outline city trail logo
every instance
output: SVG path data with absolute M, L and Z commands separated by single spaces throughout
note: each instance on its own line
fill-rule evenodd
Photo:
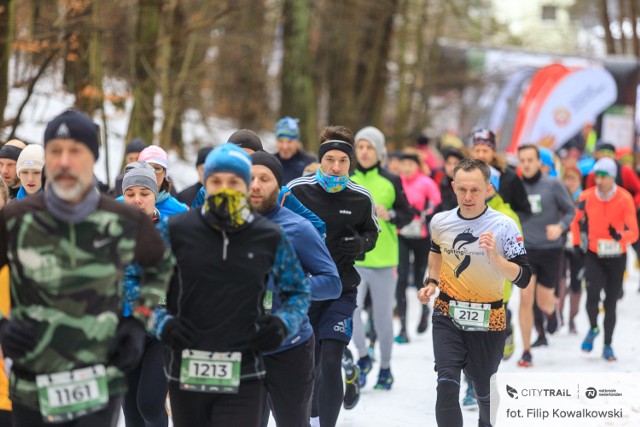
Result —
M 465 251 L 463 251 L 464 247 L 479 240 L 479 237 L 474 237 L 470 228 L 461 233 L 455 238 L 452 246 L 454 254 L 458 260 L 462 260 L 455 269 L 454 274 L 457 279 L 469 266 L 471 261 L 471 256 Z
M 517 390 L 512 387 L 508 385 L 506 385 L 506 389 L 509 396 L 510 397 L 514 399 L 518 399 L 518 394 Z
M 513 387 L 507 384 L 506 387 L 507 394 L 513 399 L 518 399 L 519 396 L 526 397 L 573 397 L 568 388 L 521 388 L 519 392 Z

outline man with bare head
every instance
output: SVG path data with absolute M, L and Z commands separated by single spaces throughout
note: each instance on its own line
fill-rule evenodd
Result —
M 26 146 L 24 142 L 16 139 L 12 139 L 4 144 L 0 150 L 0 176 L 7 186 L 9 190 L 9 199 L 15 199 L 21 186 L 21 182 L 17 175 L 16 166 L 19 155 Z

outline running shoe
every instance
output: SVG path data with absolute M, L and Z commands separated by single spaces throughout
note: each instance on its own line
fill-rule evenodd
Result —
M 614 362 L 617 360 L 615 356 L 612 348 L 611 345 L 607 345 L 605 344 L 604 346 L 603 353 L 602 357 L 606 360 L 610 362 Z
M 505 344 L 503 352 L 503 360 L 508 360 L 513 354 L 515 350 L 515 344 L 512 330 L 507 336 L 505 342 Z
M 407 334 L 405 330 L 402 330 L 399 335 L 394 338 L 396 339 L 394 339 L 396 343 L 403 344 L 409 343 L 409 340 Z
M 549 314 L 545 317 L 547 317 L 547 321 L 546 328 L 548 333 L 550 334 L 554 334 L 558 329 L 558 327 L 560 323 L 559 315 L 557 310 L 553 310 L 555 311 L 551 314 Z
M 417 333 L 420 334 L 425 333 L 428 327 L 428 319 L 430 312 L 429 307 L 425 305 L 423 307 L 421 316 L 420 321 L 417 328 Z
M 366 378 L 367 374 L 371 371 L 372 367 L 372 362 L 369 356 L 366 356 L 359 359 L 357 363 L 359 370 L 359 388 L 362 389 L 366 384 Z
M 525 351 L 522 356 L 520 360 L 518 362 L 518 366 L 523 367 L 531 367 L 532 365 L 532 356 L 530 352 L 529 351 Z
M 475 408 L 477 404 L 477 396 L 474 389 L 470 384 L 467 388 L 465 396 L 463 399 L 463 407 L 471 407 Z
M 351 366 L 345 369 L 345 392 L 343 400 L 343 405 L 346 410 L 353 409 L 357 404 L 359 400 L 360 395 L 359 378 L 359 369 L 357 364 L 351 364 Z
M 531 346 L 535 348 L 535 347 L 548 346 L 548 342 L 545 336 L 543 335 L 539 335 L 535 341 L 533 342 Z
M 587 352 L 591 352 L 593 349 L 593 343 L 595 339 L 599 333 L 599 328 L 597 327 L 588 331 L 588 332 L 581 346 L 582 351 Z
M 391 373 L 390 369 L 380 369 L 377 382 L 373 389 L 380 390 L 390 390 L 392 386 L 394 379 Z

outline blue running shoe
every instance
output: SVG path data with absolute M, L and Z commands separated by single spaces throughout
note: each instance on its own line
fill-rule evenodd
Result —
M 399 335 L 394 338 L 395 342 L 401 344 L 405 344 L 409 342 L 409 340 L 407 334 L 405 330 L 401 330 Z
M 614 362 L 617 360 L 612 349 L 611 345 L 606 345 L 605 343 L 603 351 L 603 358 L 608 361 L 610 362 Z
M 379 390 L 390 390 L 392 386 L 394 379 L 391 373 L 390 369 L 380 369 L 378 378 L 377 383 L 374 387 L 374 389 Z
M 366 384 L 366 378 L 367 374 L 371 371 L 372 367 L 372 362 L 370 356 L 366 356 L 359 359 L 357 363 L 359 370 L 359 386 L 361 390 Z
M 477 403 L 477 397 L 475 391 L 473 387 L 469 385 L 466 391 L 466 395 L 463 399 L 463 405 L 464 407 L 475 406 Z
M 595 339 L 599 333 L 599 328 L 597 327 L 588 331 L 587 335 L 584 340 L 581 346 L 582 351 L 587 352 L 591 352 L 593 349 L 593 343 Z

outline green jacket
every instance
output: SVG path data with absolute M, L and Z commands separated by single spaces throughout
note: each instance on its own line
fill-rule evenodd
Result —
M 140 291 L 140 309 L 134 315 L 146 322 L 145 313 L 150 312 L 165 294 L 173 267 L 173 258 L 153 224 L 142 211 L 118 202 L 106 196 L 102 196 L 96 210 L 83 221 L 74 224 L 57 220 L 47 211 L 42 193 L 8 205 L 0 213 L 0 267 L 8 264 L 10 268 L 12 310 L 10 318 L 30 321 L 35 326 L 37 346 L 23 357 L 14 360 L 11 376 L 11 400 L 38 409 L 35 375 L 67 371 L 97 364 L 105 364 L 110 395 L 122 394 L 126 389 L 123 373 L 114 366 L 109 366 L 108 355 L 122 311 L 122 283 L 124 268 L 135 261 L 141 266 L 143 274 Z
M 375 248 L 365 254 L 364 260 L 355 262 L 356 266 L 371 268 L 382 268 L 398 266 L 399 253 L 397 229 L 406 226 L 413 219 L 413 211 L 407 200 L 399 177 L 375 165 L 372 169 L 364 170 L 358 167 L 350 178 L 354 182 L 364 187 L 370 192 L 375 205 L 380 205 L 389 211 L 391 217 L 390 221 L 385 221 L 378 217 L 378 222 L 381 230 L 378 236 Z

